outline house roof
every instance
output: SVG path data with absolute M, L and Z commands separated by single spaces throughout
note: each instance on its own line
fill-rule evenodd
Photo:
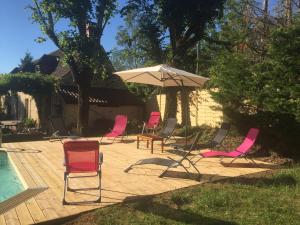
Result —
M 127 90 L 116 89 L 100 87 L 92 87 L 90 90 L 89 97 L 90 95 L 89 100 L 90 104 L 92 104 L 104 107 L 114 107 L 128 105 L 141 105 L 145 104 L 141 101 L 142 100 Z M 74 86 L 62 85 L 64 86 L 60 86 L 57 90 L 58 92 L 62 97 L 63 99 L 66 104 L 77 104 L 78 92 L 77 88 Z
M 57 50 L 47 54 L 45 54 L 38 59 L 35 60 L 30 63 L 28 63 L 21 67 L 17 67 L 12 70 L 11 73 L 26 72 L 36 72 L 38 66 L 40 73 L 53 76 L 59 79 L 62 84 L 69 85 L 75 85 L 72 76 L 72 72 L 69 66 L 65 64 L 62 60 L 63 54 L 61 50 Z M 115 75 L 109 75 L 105 80 L 99 79 L 100 76 L 94 78 L 92 82 L 92 86 L 99 87 L 106 87 L 118 89 L 126 89 L 125 85 L 119 77 Z
M 60 87 L 56 90 L 62 97 L 67 104 L 77 104 L 77 100 L 78 94 L 77 87 L 73 81 L 72 72 L 69 66 L 62 62 L 63 53 L 59 50 L 44 55 L 38 59 L 31 62 L 21 67 L 17 67 L 11 71 L 11 73 L 26 72 L 36 72 L 37 66 L 42 74 L 53 76 L 60 80 Z M 100 77 L 94 77 L 92 82 L 89 95 L 90 95 L 89 99 L 90 103 L 96 105 L 109 107 L 110 106 L 135 105 L 143 105 L 142 100 L 127 90 L 126 86 L 120 78 L 116 75 L 110 75 L 104 81 Z

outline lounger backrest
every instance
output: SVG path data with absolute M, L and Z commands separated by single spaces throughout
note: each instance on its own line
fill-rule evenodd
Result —
M 153 128 L 157 127 L 160 121 L 160 112 L 151 112 L 147 125 L 147 128 Z
M 171 135 L 175 129 L 177 124 L 177 119 L 175 118 L 168 118 L 166 124 L 166 125 L 162 131 L 161 133 L 164 135 Z
M 197 132 L 193 140 L 192 145 L 191 144 L 190 150 L 195 150 L 193 149 L 197 148 L 197 145 L 199 141 L 201 136 L 201 132 Z
M 99 167 L 99 145 L 98 141 L 68 141 L 63 144 L 65 160 L 66 171 L 70 173 L 89 172 L 97 172 Z
M 221 144 L 224 139 L 228 133 L 228 132 L 230 128 L 230 124 L 226 123 L 222 123 L 221 127 L 216 134 L 213 140 L 212 139 L 212 144 L 213 142 L 216 146 L 217 145 Z
M 118 115 L 115 117 L 115 121 L 114 126 L 112 132 L 118 133 L 119 134 L 123 134 L 126 129 L 127 123 L 127 116 L 125 115 Z
M 259 129 L 255 128 L 251 128 L 248 133 L 246 137 L 243 142 L 236 150 L 237 151 L 240 153 L 245 153 L 249 151 L 254 144 L 259 133 Z

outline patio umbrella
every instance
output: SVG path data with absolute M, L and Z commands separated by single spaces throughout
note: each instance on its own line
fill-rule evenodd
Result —
M 201 87 L 209 79 L 204 77 L 171 67 L 167 65 L 162 64 L 157 66 L 141 68 L 123 71 L 116 72 L 114 73 L 122 78 L 125 82 L 129 82 L 145 84 L 153 85 L 163 87 L 172 87 L 176 86 L 187 87 Z
M 187 72 L 186 71 L 177 69 L 164 64 L 156 66 L 141 68 L 123 71 L 113 73 L 121 77 L 123 81 L 128 82 L 136 83 L 153 85 L 163 87 L 199 87 L 203 86 L 205 82 L 210 79 L 204 77 Z M 186 143 L 187 141 L 187 129 L 185 129 Z M 184 112 L 187 113 L 187 108 Z M 187 124 L 187 121 L 184 122 Z

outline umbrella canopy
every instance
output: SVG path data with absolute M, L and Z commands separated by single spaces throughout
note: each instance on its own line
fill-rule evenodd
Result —
M 141 68 L 123 71 L 113 73 L 122 78 L 125 82 L 130 82 L 137 83 L 146 84 L 164 87 L 180 86 L 193 87 L 198 87 L 203 86 L 204 83 L 210 79 L 201 76 L 190 73 L 185 71 L 170 67 L 170 66 L 162 64 L 157 66 Z

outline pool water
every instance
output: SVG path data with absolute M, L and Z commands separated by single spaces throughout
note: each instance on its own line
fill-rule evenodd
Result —
M 24 190 L 24 187 L 17 174 L 7 155 L 7 153 L 3 152 L 0 151 L 0 202 L 1 202 L 19 193 Z

